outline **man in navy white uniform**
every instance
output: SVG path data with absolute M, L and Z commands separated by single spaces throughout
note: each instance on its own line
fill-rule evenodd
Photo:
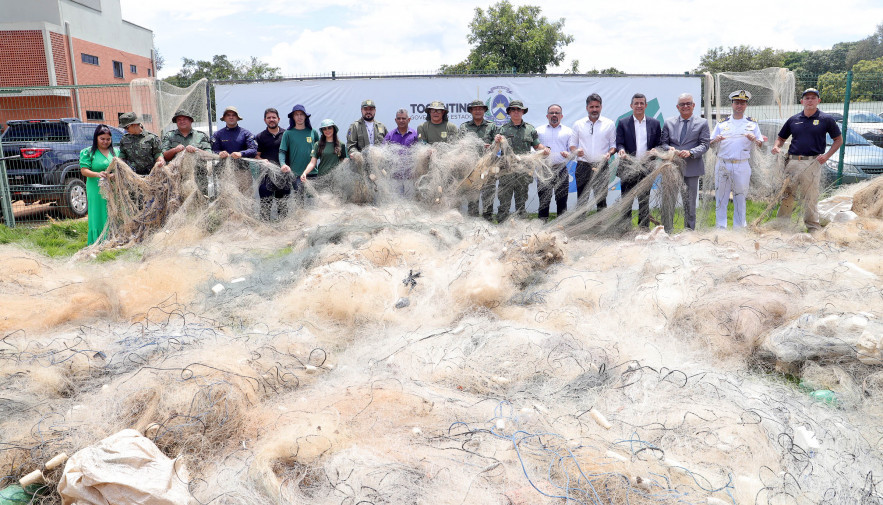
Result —
M 732 190 L 734 203 L 733 228 L 746 227 L 746 200 L 751 172 L 749 160 L 753 146 L 761 147 L 764 140 L 757 122 L 750 117 L 744 116 L 751 93 L 745 90 L 737 90 L 729 95 L 732 105 L 733 114 L 720 120 L 711 134 L 711 145 L 717 147 L 716 180 L 716 228 L 727 229 L 727 213 L 730 194 Z
M 787 119 L 780 131 L 771 152 L 777 155 L 788 137 L 792 137 L 785 164 L 786 186 L 777 216 L 790 218 L 798 192 L 804 209 L 804 222 L 811 233 L 821 229 L 817 207 L 820 181 L 821 167 L 842 144 L 843 139 L 839 128 L 833 117 L 818 110 L 820 99 L 818 89 L 808 88 L 803 93 L 801 102 L 805 110 Z M 832 138 L 832 144 L 826 152 L 826 134 Z

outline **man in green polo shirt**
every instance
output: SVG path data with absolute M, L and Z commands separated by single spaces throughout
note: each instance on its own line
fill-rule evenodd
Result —
M 528 111 L 521 100 L 512 100 L 506 110 L 510 120 L 500 128 L 495 140 L 500 143 L 504 138 L 517 156 L 530 153 L 532 148 L 537 151 L 550 152 L 539 141 L 537 132 L 534 126 L 523 121 L 523 117 Z M 497 221 L 501 223 L 508 218 L 513 195 L 515 200 L 515 211 L 518 216 L 522 217 L 526 216 L 526 203 L 528 195 L 528 190 L 533 178 L 533 174 L 512 173 L 507 170 L 505 174 L 500 176 L 498 195 L 500 203 L 497 214 Z
M 454 142 L 458 135 L 458 130 L 456 126 L 448 121 L 448 112 L 446 107 L 441 101 L 434 101 L 426 107 L 428 119 L 417 128 L 418 139 L 424 143 L 429 144 L 433 144 L 439 142 Z

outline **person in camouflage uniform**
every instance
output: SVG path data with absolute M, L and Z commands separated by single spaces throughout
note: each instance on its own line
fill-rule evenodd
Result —
M 193 117 L 183 109 L 178 109 L 172 119 L 172 123 L 176 124 L 177 128 L 165 134 L 162 141 L 162 148 L 164 159 L 169 162 L 179 153 L 185 150 L 190 153 L 194 153 L 200 150 L 211 153 L 211 141 L 206 133 L 192 129 Z M 204 163 L 198 163 L 195 169 L 195 177 L 198 189 L 204 194 L 208 194 L 208 179 L 207 168 Z
M 506 112 L 510 116 L 510 120 L 500 128 L 495 138 L 499 143 L 505 138 L 514 153 L 520 155 L 529 153 L 531 149 L 548 151 L 539 141 L 537 132 L 534 126 L 523 121 L 523 116 L 528 110 L 521 100 L 513 100 L 507 108 Z M 533 179 L 532 174 L 506 173 L 499 178 L 499 188 L 498 192 L 500 203 L 497 214 L 497 219 L 501 224 L 509 215 L 510 204 L 514 195 L 516 214 L 522 217 L 526 216 L 526 204 L 529 186 Z
M 458 131 L 457 127 L 448 121 L 448 112 L 446 107 L 441 101 L 434 101 L 426 107 L 428 118 L 429 119 L 417 127 L 418 139 L 424 143 L 429 144 L 433 144 L 439 142 L 453 142 L 457 139 Z
M 154 166 L 163 166 L 165 162 L 162 149 L 162 143 L 159 137 L 152 133 L 144 131 L 142 126 L 134 112 L 128 112 L 120 115 L 120 126 L 127 132 L 121 140 L 119 148 L 119 158 L 124 161 L 139 175 L 148 175 Z
M 472 115 L 473 119 L 461 124 L 459 128 L 459 136 L 464 138 L 468 135 L 475 135 L 484 143 L 484 147 L 479 149 L 482 155 L 489 147 L 498 131 L 497 125 L 493 122 L 487 120 L 486 115 L 489 107 L 479 99 L 475 99 L 467 107 L 467 111 Z M 492 220 L 493 214 L 493 201 L 495 197 L 496 185 L 496 178 L 484 182 L 480 194 L 482 204 L 481 215 L 488 221 Z M 479 202 L 477 198 L 468 202 L 468 212 L 470 216 L 479 216 Z
M 185 150 L 188 152 L 193 153 L 199 150 L 211 152 L 211 141 L 206 133 L 192 129 L 193 117 L 183 109 L 178 109 L 172 119 L 172 123 L 177 125 L 177 129 L 167 132 L 163 137 L 161 148 L 166 161 L 170 161 L 176 155 Z

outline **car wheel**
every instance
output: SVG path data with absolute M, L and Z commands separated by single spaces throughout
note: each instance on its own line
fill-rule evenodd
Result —
M 70 177 L 65 180 L 63 195 L 62 195 L 60 212 L 66 217 L 71 218 L 81 218 L 87 215 L 88 206 L 88 202 L 86 190 L 86 184 L 81 180 L 75 177 Z

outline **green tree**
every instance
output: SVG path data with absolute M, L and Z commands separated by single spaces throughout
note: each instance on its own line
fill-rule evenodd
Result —
M 852 99 L 856 101 L 879 101 L 883 100 L 883 56 L 870 60 L 863 60 L 856 63 L 853 67 Z
M 725 49 L 721 46 L 710 49 L 701 57 L 699 66 L 694 69 L 694 73 L 709 72 L 713 73 L 726 72 L 739 72 L 762 69 L 772 67 L 781 67 L 784 63 L 785 51 L 768 48 L 755 48 L 745 45 L 739 45 Z
M 280 69 L 276 67 L 272 67 L 253 56 L 248 60 L 240 60 L 230 61 L 226 55 L 214 55 L 211 61 L 205 60 L 196 60 L 188 58 L 183 58 L 183 67 L 178 73 L 165 79 L 165 81 L 179 87 L 186 87 L 202 78 L 206 78 L 210 80 L 252 80 L 281 78 Z
M 564 18 L 551 22 L 541 15 L 541 7 L 527 5 L 514 8 L 508 0 L 504 0 L 484 10 L 475 8 L 475 14 L 469 26 L 471 32 L 466 39 L 473 46 L 465 61 L 452 65 L 443 65 L 440 69 L 440 73 L 453 73 L 487 71 L 513 71 L 519 73 L 545 73 L 548 67 L 560 64 L 566 56 L 562 49 L 573 41 L 573 36 L 563 33 Z
M 879 57 L 883 56 L 883 23 L 880 23 L 873 34 L 859 41 L 849 49 L 845 62 L 847 68 L 852 67 L 860 62 L 874 60 Z
M 586 72 L 586 75 L 624 75 L 626 72 L 621 71 L 614 67 L 608 67 L 610 68 L 600 70 L 594 69 Z
M 844 102 L 846 86 L 846 73 L 840 72 L 828 72 L 818 77 L 817 89 L 819 89 L 821 102 Z

